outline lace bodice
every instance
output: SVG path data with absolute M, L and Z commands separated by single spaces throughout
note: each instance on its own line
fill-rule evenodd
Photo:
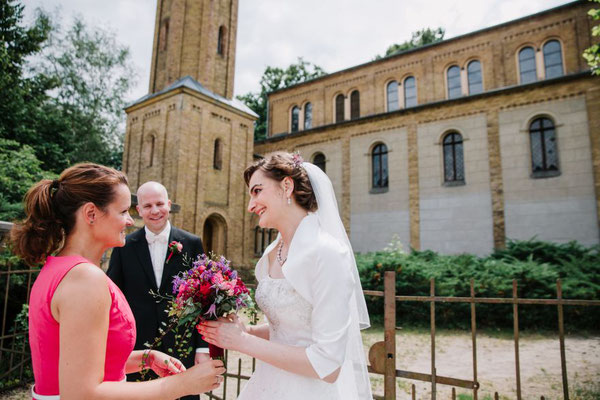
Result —
M 296 346 L 308 346 L 311 342 L 311 333 L 310 329 L 311 323 L 312 306 L 301 296 L 297 292 L 286 279 L 275 279 L 271 278 L 267 275 L 259 284 L 256 291 L 256 302 L 267 318 L 269 322 L 270 332 L 270 340 Z

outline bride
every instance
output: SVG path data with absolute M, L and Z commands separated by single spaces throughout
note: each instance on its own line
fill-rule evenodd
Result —
M 245 326 L 236 317 L 204 322 L 200 328 L 206 341 L 215 345 L 247 354 L 259 360 L 256 370 L 240 395 L 239 400 L 277 399 L 294 400 L 336 400 L 372 399 L 360 330 L 369 327 L 369 319 L 352 249 L 339 215 L 332 185 L 326 174 L 313 164 L 303 162 L 298 155 L 278 152 L 261 159 L 246 169 L 244 176 L 251 195 L 247 211 L 258 214 L 260 227 L 277 229 L 280 233 L 256 265 L 256 277 L 259 283 L 256 292 L 256 300 L 269 322 L 259 326 Z

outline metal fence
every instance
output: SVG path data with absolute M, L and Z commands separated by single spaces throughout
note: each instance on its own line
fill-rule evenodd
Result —
M 563 306 L 600 306 L 600 300 L 583 300 L 563 299 L 561 281 L 557 280 L 557 295 L 555 299 L 530 299 L 518 297 L 517 282 L 513 280 L 512 298 L 475 298 L 474 281 L 470 280 L 470 297 L 447 297 L 435 295 L 435 279 L 430 279 L 430 296 L 408 296 L 396 295 L 395 291 L 396 277 L 394 271 L 387 271 L 384 278 L 384 291 L 364 291 L 365 295 L 371 296 L 384 297 L 384 342 L 379 342 L 372 346 L 369 352 L 369 372 L 384 375 L 384 396 L 375 396 L 376 399 L 396 399 L 396 379 L 401 378 L 419 381 L 430 382 L 432 400 L 436 400 L 438 384 L 452 386 L 452 399 L 456 398 L 455 388 L 461 388 L 472 389 L 472 400 L 477 400 L 480 387 L 478 380 L 476 304 L 513 304 L 513 333 L 515 361 L 516 395 L 518 400 L 522 400 L 519 349 L 519 328 L 518 309 L 520 305 L 556 306 L 558 315 L 558 330 L 560 349 L 563 396 L 565 400 L 569 400 L 569 390 L 567 372 L 567 363 L 565 351 L 565 336 Z M 436 303 L 470 303 L 472 354 L 472 377 L 467 380 L 436 375 Z M 430 353 L 431 365 L 429 374 L 400 370 L 396 369 L 396 345 L 395 341 L 396 319 L 396 302 L 421 302 L 430 304 L 430 326 L 431 346 Z M 412 384 L 412 399 L 416 398 L 416 387 Z M 496 391 L 493 398 L 498 399 L 499 395 Z M 544 395 L 539 397 L 544 400 Z
M 470 297 L 447 297 L 435 295 L 435 280 L 430 281 L 430 296 L 408 296 L 396 295 L 395 290 L 396 279 L 394 271 L 384 273 L 384 291 L 365 291 L 365 296 L 384 297 L 384 340 L 376 343 L 369 349 L 369 373 L 384 375 L 384 396 L 376 395 L 375 399 L 396 399 L 397 378 L 430 383 L 431 399 L 435 400 L 437 395 L 437 385 L 448 385 L 452 387 L 452 399 L 456 397 L 455 388 L 471 389 L 473 400 L 477 400 L 480 387 L 478 379 L 476 304 L 513 304 L 513 333 L 515 361 L 516 395 L 518 400 L 522 399 L 519 351 L 519 328 L 518 309 L 520 305 L 555 306 L 558 314 L 558 337 L 560 348 L 563 394 L 564 399 L 569 399 L 569 390 L 567 374 L 567 361 L 565 351 L 565 333 L 563 313 L 563 306 L 600 306 L 600 301 L 564 299 L 562 295 L 561 282 L 557 280 L 557 294 L 555 299 L 530 299 L 518 297 L 517 284 L 514 280 L 512 298 L 476 298 L 473 279 L 470 283 Z M 15 269 L 10 263 L 0 268 L 0 295 L 2 295 L 2 324 L 0 334 L 0 382 L 6 383 L 0 390 L 32 380 L 31 367 L 31 360 L 27 338 L 26 324 L 22 324 L 24 315 L 20 306 L 28 303 L 30 290 L 39 269 Z M 436 303 L 465 303 L 470 305 L 472 359 L 472 376 L 461 378 L 441 376 L 436 373 Z M 396 369 L 396 302 L 416 302 L 429 303 L 430 313 L 430 352 L 431 364 L 429 373 L 407 371 Z M 225 363 L 227 370 L 223 384 L 217 391 L 207 395 L 209 399 L 224 400 L 237 397 L 242 387 L 242 382 L 249 379 L 256 366 L 256 360 L 249 358 L 242 360 L 237 353 L 226 352 Z M 416 398 L 416 387 L 412 384 L 412 399 Z M 495 392 L 495 399 L 500 395 Z

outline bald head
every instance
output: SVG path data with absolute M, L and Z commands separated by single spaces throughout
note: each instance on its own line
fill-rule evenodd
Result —
M 139 201 L 140 196 L 144 196 L 144 193 L 155 192 L 162 192 L 167 199 L 168 195 L 167 190 L 161 183 L 153 181 L 148 181 L 141 185 L 138 189 L 136 195 L 137 193 L 138 201 Z
M 166 188 L 161 183 L 150 181 L 141 185 L 137 191 L 137 196 L 138 204 L 136 207 L 139 214 L 142 218 L 147 228 L 155 234 L 159 234 L 165 227 L 168 221 L 171 205 Z

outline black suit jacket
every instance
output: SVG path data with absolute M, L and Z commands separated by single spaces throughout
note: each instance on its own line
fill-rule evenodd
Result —
M 107 274 L 123 292 L 131 308 L 136 321 L 137 334 L 135 348 L 137 350 L 146 349 L 145 343 L 153 343 L 155 338 L 159 336 L 159 327 L 165 328 L 161 323 L 169 320 L 165 311 L 168 304 L 165 300 L 158 301 L 150 294 L 150 290 L 165 295 L 172 295 L 172 282 L 173 276 L 189 268 L 183 264 L 183 255 L 187 254 L 188 258 L 195 259 L 197 255 L 204 252 L 200 238 L 183 230 L 171 227 L 168 243 L 175 241 L 182 243 L 183 247 L 181 254 L 174 253 L 170 260 L 166 263 L 170 250 L 167 253 L 160 288 L 157 287 L 144 227 L 127 236 L 125 246 L 120 248 L 114 248 L 111 257 Z M 174 350 L 175 339 L 174 334 L 167 334 L 158 349 L 169 354 L 168 348 Z M 207 343 L 202 340 L 194 327 L 187 346 L 198 347 L 207 347 Z M 181 360 L 187 367 L 191 367 L 194 362 L 195 349 L 188 356 Z

